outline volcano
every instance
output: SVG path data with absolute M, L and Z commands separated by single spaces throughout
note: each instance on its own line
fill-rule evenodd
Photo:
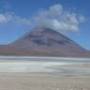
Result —
M 75 42 L 62 34 L 55 31 L 51 29 L 39 27 L 40 28 L 35 28 L 30 32 L 26 34 L 17 40 L 12 43 L 8 45 L 0 46 L 0 54 L 3 55 L 22 55 L 27 56 L 25 55 L 30 56 L 53 56 L 68 57 L 89 57 L 90 55 L 90 53 Z

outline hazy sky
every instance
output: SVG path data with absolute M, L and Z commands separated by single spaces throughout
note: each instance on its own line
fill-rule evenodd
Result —
M 31 28 L 36 26 L 37 25 L 42 25 L 42 26 L 50 28 L 55 30 L 66 35 L 81 45 L 81 46 L 90 50 L 90 0 L 0 0 L 0 44 L 7 44 L 12 42 L 23 35 L 25 33 L 31 30 Z

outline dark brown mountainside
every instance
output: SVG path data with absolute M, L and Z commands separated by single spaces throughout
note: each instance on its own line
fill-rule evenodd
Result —
M 71 57 L 89 57 L 90 53 L 89 53 L 83 48 L 73 41 L 67 37 L 53 30 L 46 28 L 34 28 L 36 29 L 32 30 L 33 31 L 29 33 L 24 36 L 11 44 L 7 46 L 1 46 L 0 51 L 1 54 L 10 55 L 10 54 L 13 55 L 27 55 L 32 56 L 30 55 L 37 56 L 55 56 L 68 57 L 66 56 Z

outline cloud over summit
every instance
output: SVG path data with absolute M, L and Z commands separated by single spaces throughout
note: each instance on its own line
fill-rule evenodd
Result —
M 36 15 L 31 18 L 25 18 L 27 17 L 23 18 L 25 17 L 22 18 L 21 16 L 17 16 L 16 14 L 11 12 L 9 13 L 0 13 L 0 25 L 4 24 L 8 24 L 10 23 L 15 25 L 16 26 L 20 26 L 25 27 L 23 26 L 27 27 L 27 26 L 32 28 L 33 27 L 37 26 L 41 26 L 43 27 L 52 29 L 57 31 L 58 32 L 75 32 L 79 31 L 79 28 L 80 24 L 84 22 L 85 21 L 85 17 L 82 15 L 80 15 L 72 11 L 72 12 L 69 11 L 64 9 L 64 7 L 60 4 L 56 4 L 54 5 L 53 5 L 47 8 L 48 9 L 43 9 L 37 12 Z
M 56 4 L 54 5 L 49 7 L 48 9 L 40 11 L 38 13 L 34 18 L 36 24 L 37 24 L 44 27 L 56 30 L 58 32 L 77 32 L 79 29 L 79 25 L 85 21 L 85 17 L 81 15 L 79 15 L 76 13 L 65 10 L 61 4 Z

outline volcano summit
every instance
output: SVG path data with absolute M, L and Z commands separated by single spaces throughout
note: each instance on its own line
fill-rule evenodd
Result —
M 90 55 L 88 51 L 83 48 L 75 42 L 62 34 L 55 31 L 51 29 L 45 28 L 39 27 L 41 28 L 35 28 L 30 32 L 27 34 L 26 34 L 14 42 L 8 45 L 0 46 L 0 53 L 3 55 L 21 55 L 36 56 L 53 56 L 68 57 L 89 57 Z

